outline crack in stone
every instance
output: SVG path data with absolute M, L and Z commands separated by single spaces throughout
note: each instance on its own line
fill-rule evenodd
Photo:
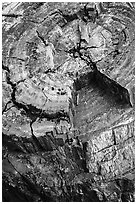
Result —
M 113 128 L 112 130 L 112 134 L 114 141 L 114 145 L 117 145 L 115 133 Z
M 8 108 L 7 109 L 8 104 L 13 103 L 10 101 L 8 101 L 2 111 L 2 115 L 13 107 L 15 106 L 12 106 Z
M 2 14 L 2 16 L 7 17 L 15 18 L 22 17 L 24 15 L 18 14 Z
M 40 151 L 44 150 L 44 149 L 37 138 L 34 134 L 33 128 L 32 125 L 35 121 L 34 119 L 30 124 L 31 134 L 32 134 L 32 138 L 34 142 Z
M 44 38 L 45 37 L 42 37 L 38 31 L 37 29 L 36 32 L 39 38 L 44 44 L 46 47 L 48 45 Z

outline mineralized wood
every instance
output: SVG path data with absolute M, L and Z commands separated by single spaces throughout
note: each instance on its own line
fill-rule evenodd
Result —
M 12 202 L 24 201 L 29 202 L 91 202 L 97 201 L 106 202 L 134 201 L 135 141 L 134 125 L 135 101 L 135 86 L 134 82 L 135 68 L 135 32 L 135 3 L 117 2 L 23 2 L 13 3 L 5 2 L 2 6 L 2 74 L 3 96 L 2 101 L 3 137 L 3 201 Z

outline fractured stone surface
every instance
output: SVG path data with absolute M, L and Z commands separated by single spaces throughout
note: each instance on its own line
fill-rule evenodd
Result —
M 40 202 L 51 201 L 77 202 L 112 201 L 134 201 L 134 174 L 135 166 L 134 162 L 135 154 L 134 149 L 135 141 L 134 125 L 135 87 L 134 83 L 135 61 L 134 51 L 135 41 L 135 8 L 134 3 L 116 2 L 27 2 L 10 3 L 5 2 L 2 6 L 2 72 L 3 94 L 2 103 L 3 127 L 3 201 L 24 201 L 31 202 L 36 201 Z

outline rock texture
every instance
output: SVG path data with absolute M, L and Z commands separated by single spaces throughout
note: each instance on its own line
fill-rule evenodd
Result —
M 90 2 L 86 3 L 76 2 L 20 2 L 16 3 L 2 3 L 2 76 L 3 96 L 2 100 L 3 128 L 2 138 L 3 150 L 3 201 L 14 202 L 40 202 L 53 201 L 72 202 L 76 201 L 87 202 L 134 201 L 135 146 L 134 120 L 135 104 L 135 87 L 134 83 L 135 59 L 134 53 L 135 39 L 135 3 Z

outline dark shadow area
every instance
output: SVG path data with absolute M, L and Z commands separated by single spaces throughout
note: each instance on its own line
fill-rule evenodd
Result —
M 100 90 L 102 94 L 106 95 L 106 98 L 108 98 L 108 100 L 114 100 L 115 103 L 119 106 L 128 107 L 132 107 L 132 105 L 130 101 L 130 96 L 128 90 L 123 87 L 119 84 L 113 80 L 109 78 L 108 77 L 97 70 L 90 72 L 81 76 L 74 82 L 74 86 L 77 92 L 78 91 L 82 89 L 82 88 L 86 87 L 89 89 L 90 87 L 99 89 Z

